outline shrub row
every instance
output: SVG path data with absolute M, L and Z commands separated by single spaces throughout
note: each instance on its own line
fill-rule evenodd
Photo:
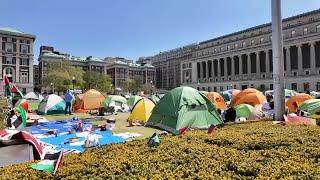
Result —
M 64 164 L 56 175 L 32 170 L 29 163 L 15 165 L 0 169 L 1 179 L 79 179 L 99 178 L 124 179 L 179 179 L 183 178 L 196 179 L 212 178 L 216 179 L 227 178 L 264 179 L 268 178 L 275 179 L 285 178 L 310 179 L 316 179 L 320 178 L 320 131 L 319 127 L 313 126 L 290 126 L 274 125 L 270 122 L 257 122 L 255 123 L 229 125 L 219 129 L 214 135 L 205 133 L 207 131 L 188 131 L 182 138 L 178 136 L 169 136 L 161 137 L 161 144 L 157 147 L 150 147 L 146 146 L 147 140 L 129 142 L 122 144 L 115 144 L 87 151 L 81 154 L 76 154 L 70 155 L 65 158 Z

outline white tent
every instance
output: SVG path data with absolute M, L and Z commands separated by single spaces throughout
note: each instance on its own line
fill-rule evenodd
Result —
M 38 114 L 63 114 L 65 109 L 66 105 L 65 101 L 59 96 L 54 94 L 51 94 L 45 97 L 40 103 L 38 107 Z
M 44 99 L 42 95 L 34 92 L 31 92 L 27 93 L 24 97 L 24 99 L 29 100 L 37 100 L 42 101 Z

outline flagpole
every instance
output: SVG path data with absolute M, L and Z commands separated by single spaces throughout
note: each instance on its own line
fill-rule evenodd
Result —
M 274 106 L 275 114 L 274 119 L 277 120 L 281 120 L 285 112 L 285 103 L 284 82 L 284 70 L 283 49 L 282 24 L 281 9 L 281 0 L 271 0 L 272 22 L 272 38 L 273 72 L 274 94 Z

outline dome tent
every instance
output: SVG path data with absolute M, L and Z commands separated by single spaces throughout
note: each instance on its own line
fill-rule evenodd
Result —
M 298 106 L 307 100 L 312 99 L 314 98 L 310 95 L 305 93 L 299 93 L 294 96 L 290 97 L 288 101 L 287 100 L 286 105 L 288 108 L 289 113 L 295 113 L 297 110 Z
M 54 94 L 49 94 L 51 95 L 46 96 L 40 103 L 38 107 L 38 114 L 42 114 L 41 115 L 45 114 L 49 115 L 50 114 L 63 114 L 65 109 L 66 105 L 65 101 L 59 96 Z
M 132 123 L 135 122 L 141 123 L 143 124 L 148 121 L 149 118 L 151 114 L 153 107 L 154 109 L 155 103 L 151 100 L 146 98 L 142 98 L 133 106 L 132 111 L 128 119 L 128 121 Z
M 313 114 L 319 113 L 320 111 L 320 99 L 311 99 L 304 101 L 298 108 L 298 110 L 305 112 L 306 112 L 312 115 Z
M 38 100 L 39 102 L 43 100 L 44 99 L 42 95 L 35 92 L 31 92 L 27 93 L 24 97 L 24 99 L 29 100 L 27 101 L 32 100 L 36 100 L 34 101 Z
M 124 97 L 117 95 L 109 95 L 103 102 L 103 107 L 114 107 L 114 109 L 116 112 L 119 111 L 124 112 L 129 110 L 129 108 L 127 104 L 126 105 L 127 101 Z
M 130 96 L 127 100 L 127 103 L 130 108 L 134 108 L 132 107 L 141 99 L 143 98 L 141 96 L 133 95 L 134 96 Z
M 227 108 L 226 103 L 224 99 L 219 93 L 215 92 L 208 92 L 204 94 L 206 95 L 206 97 L 214 104 L 217 109 L 225 109 Z
M 197 90 L 193 88 L 189 87 L 178 87 L 165 94 L 160 100 L 154 108 L 150 117 L 146 125 L 161 128 L 174 134 L 179 134 L 179 130 L 186 127 L 202 129 L 210 127 L 212 124 L 217 125 L 223 123 L 213 104 L 201 93 Z
M 105 98 L 102 93 L 94 89 L 91 89 L 82 94 L 77 95 L 75 101 L 74 108 L 76 112 L 85 112 L 88 110 L 93 110 L 98 109 L 102 106 L 101 105 Z

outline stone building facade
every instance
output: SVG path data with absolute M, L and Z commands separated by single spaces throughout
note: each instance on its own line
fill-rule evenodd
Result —
M 134 61 L 119 57 L 107 57 L 103 59 L 97 58 L 91 57 L 93 56 L 83 57 L 72 56 L 67 53 L 62 53 L 54 50 L 54 47 L 48 46 L 40 46 L 39 65 L 39 84 L 41 85 L 44 77 L 46 76 L 47 67 L 49 62 L 56 61 L 64 61 L 62 60 L 70 61 L 73 66 L 81 67 L 85 71 L 89 71 L 96 72 L 107 75 L 110 75 L 113 80 L 113 86 L 118 89 L 123 89 L 123 82 L 127 79 L 134 79 L 141 84 L 145 84 L 155 80 L 155 71 L 154 67 L 148 64 L 141 65 L 132 62 Z M 51 88 L 46 88 L 42 87 L 42 92 L 49 92 Z
M 192 58 L 188 58 L 185 60 L 181 60 L 182 67 L 181 72 L 182 76 L 181 81 L 183 85 L 191 86 L 200 90 L 211 91 L 221 91 L 233 88 L 239 89 L 243 89 L 251 87 L 259 89 L 263 91 L 273 89 L 273 77 L 272 48 L 271 23 L 268 23 L 216 38 L 199 43 L 193 52 Z M 320 91 L 320 10 L 317 10 L 287 18 L 283 20 L 283 51 L 285 74 L 285 88 L 292 89 L 300 92 L 313 91 Z M 162 67 L 155 65 L 157 69 Z
M 10 81 L 17 85 L 17 86 L 23 93 L 27 93 L 33 91 L 33 57 L 34 59 L 33 48 L 35 39 L 35 35 L 27 34 L 23 32 L 14 29 L 8 28 L 0 28 L 0 62 L 1 74 L 0 76 L 2 80 L 3 74 L 7 74 Z M 0 86 L 0 91 L 2 95 L 3 92 L 3 86 Z
M 124 85 L 124 83 L 127 79 L 131 79 L 135 80 L 137 86 L 140 86 L 144 84 L 151 84 L 151 85 L 155 82 L 155 78 L 156 74 L 154 66 L 153 66 L 149 64 L 140 64 L 131 62 L 131 63 L 125 61 L 117 60 L 119 61 L 108 62 L 107 65 L 107 74 L 111 76 L 113 83 L 114 87 L 118 89 L 123 89 Z
M 148 57 L 144 57 L 139 59 L 139 62 L 151 62 L 152 65 L 155 66 L 156 70 L 156 80 L 155 84 L 158 89 L 162 89 L 169 90 L 176 87 L 181 86 L 183 77 L 181 75 L 181 62 L 187 61 L 193 59 L 193 53 L 197 47 L 197 44 L 192 44 L 164 52 L 161 52 L 158 54 L 154 56 Z

